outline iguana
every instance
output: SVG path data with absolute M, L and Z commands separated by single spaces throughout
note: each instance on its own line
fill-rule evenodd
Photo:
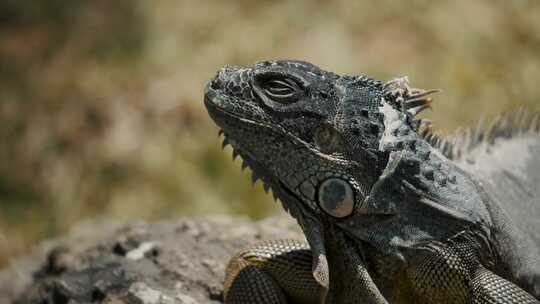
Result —
M 416 114 L 432 105 L 429 95 L 435 91 L 411 88 L 406 78 L 398 78 L 385 83 L 366 76 L 344 76 L 325 71 L 307 62 L 288 60 L 269 60 L 246 67 L 227 66 L 219 70 L 206 87 L 204 101 L 210 115 L 223 132 L 225 140 L 252 170 L 254 181 L 261 179 L 266 189 L 270 188 L 302 228 L 308 243 L 291 240 L 264 241 L 244 249 L 229 262 L 225 282 L 225 303 L 540 303 L 540 233 L 540 118 L 524 111 L 503 116 L 488 129 L 480 127 L 456 137 L 453 142 L 433 134 L 429 121 L 417 118 Z

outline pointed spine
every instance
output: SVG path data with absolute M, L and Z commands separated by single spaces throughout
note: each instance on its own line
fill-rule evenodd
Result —
M 223 140 L 222 145 L 222 149 L 223 149 L 228 145 L 230 144 L 227 137 L 226 136 Z

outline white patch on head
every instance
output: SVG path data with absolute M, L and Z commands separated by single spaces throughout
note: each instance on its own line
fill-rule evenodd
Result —
M 398 77 L 393 79 L 389 81 L 384 84 L 384 89 L 391 92 L 392 95 L 399 96 L 396 100 L 397 103 L 400 103 L 404 101 L 403 95 L 404 96 L 405 96 L 409 95 L 411 91 L 415 90 L 417 89 L 412 89 L 409 84 L 409 80 L 407 76 L 402 76 L 404 77 Z
M 404 124 L 406 119 L 406 115 L 395 109 L 383 100 L 382 104 L 379 108 L 379 112 L 383 114 L 384 118 L 384 132 L 379 143 L 379 151 L 383 151 L 387 150 L 388 146 L 398 141 L 396 134 L 395 136 L 397 130 Z

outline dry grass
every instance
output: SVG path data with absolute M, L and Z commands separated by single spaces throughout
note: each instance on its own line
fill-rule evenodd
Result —
M 216 128 L 207 116 L 202 104 L 202 86 L 223 64 L 248 64 L 264 58 L 293 58 L 307 60 L 338 73 L 362 73 L 383 79 L 407 74 L 416 87 L 444 89 L 437 97 L 435 111 L 427 114 L 443 132 L 451 130 L 457 125 L 472 125 L 482 116 L 489 117 L 521 105 L 539 109 L 540 98 L 540 3 L 536 1 L 385 1 L 371 2 L 349 1 L 196 1 L 93 1 L 38 1 L 30 3 L 7 0 L 0 5 L 0 240 L 0 265 L 12 256 L 26 252 L 35 241 L 61 233 L 82 218 L 106 214 L 113 217 L 154 219 L 189 214 L 231 213 L 262 217 L 278 209 L 259 187 L 251 187 L 247 173 L 241 173 L 238 164 L 229 160 L 230 151 L 220 152 Z

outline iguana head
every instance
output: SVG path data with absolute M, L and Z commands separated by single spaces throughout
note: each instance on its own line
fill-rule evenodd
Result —
M 413 119 L 416 114 L 429 106 L 430 100 L 426 96 L 434 92 L 409 88 L 406 79 L 399 79 L 384 83 L 365 76 L 342 76 L 326 71 L 306 62 L 285 60 L 261 62 L 247 67 L 223 67 L 208 84 L 205 90 L 205 104 L 211 116 L 223 131 L 226 140 L 252 170 L 255 179 L 259 178 L 272 189 L 287 210 L 298 220 L 315 254 L 314 274 L 323 285 L 328 283 L 325 254 L 325 236 L 330 228 L 356 237 L 377 223 L 399 211 L 395 201 L 384 199 L 368 202 L 367 198 L 383 176 L 393 169 L 388 167 L 394 151 L 408 151 L 412 154 L 424 138 L 417 133 L 424 121 Z M 418 208 L 403 203 L 404 208 Z M 429 163 L 429 156 L 424 160 Z
M 266 61 L 244 68 L 229 66 L 222 68 L 205 88 L 205 104 L 211 116 L 225 134 L 225 143 L 230 143 L 235 151 L 253 171 L 254 175 L 272 188 L 288 210 L 300 207 L 303 211 L 317 216 L 323 214 L 336 218 L 343 218 L 362 211 L 362 203 L 372 186 L 380 176 L 388 161 L 388 152 L 380 146 L 385 131 L 384 116 L 381 110 L 385 96 L 394 94 L 393 101 L 398 95 L 404 100 L 410 92 L 397 92 L 405 87 L 396 81 L 386 85 L 379 81 L 363 76 L 341 76 L 323 70 L 307 62 L 282 60 L 278 61 Z M 425 107 L 428 101 L 422 98 L 417 98 L 409 110 Z M 424 97 L 426 92 L 418 90 L 414 97 Z M 411 121 L 411 127 L 417 127 L 418 121 Z M 290 202 L 291 197 L 297 202 Z

